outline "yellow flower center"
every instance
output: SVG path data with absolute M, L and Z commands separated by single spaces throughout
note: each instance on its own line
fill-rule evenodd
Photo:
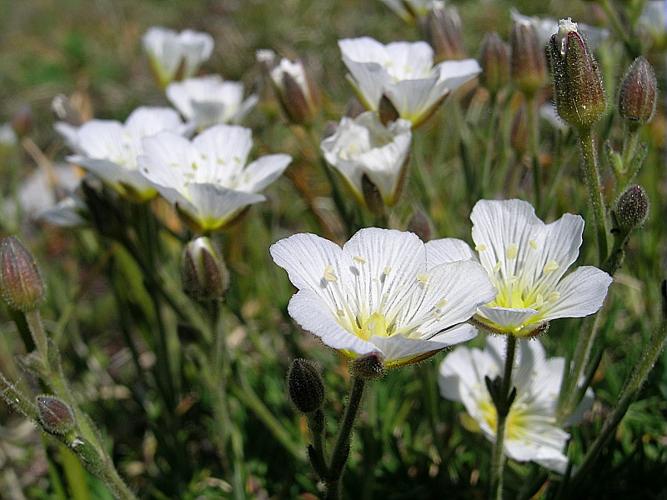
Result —
M 367 340 L 374 336 L 384 337 L 388 337 L 394 333 L 395 327 L 393 324 L 388 325 L 385 316 L 379 312 L 375 312 L 366 318 L 357 318 L 353 325 L 354 334 L 364 340 Z
M 514 440 L 518 439 L 525 433 L 525 415 L 521 408 L 513 404 L 506 419 L 505 428 L 505 438 Z M 484 420 L 493 431 L 495 433 L 497 429 L 497 412 L 495 407 L 491 400 L 486 400 L 480 403 L 480 407 Z

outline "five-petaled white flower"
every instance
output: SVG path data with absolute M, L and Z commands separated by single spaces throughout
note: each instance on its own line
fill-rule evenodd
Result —
M 512 384 L 516 389 L 516 397 L 507 416 L 503 449 L 505 455 L 517 461 L 533 461 L 562 474 L 567 466 L 567 458 L 562 451 L 570 435 L 557 425 L 557 405 L 564 365 L 564 358 L 546 359 L 544 349 L 537 339 L 520 341 L 512 377 Z M 467 412 L 476 422 L 487 439 L 495 443 L 497 424 L 497 412 L 485 383 L 485 377 L 492 379 L 502 375 L 504 369 L 505 351 L 505 340 L 501 337 L 488 335 L 484 351 L 460 346 L 445 357 L 440 366 L 439 386 L 443 398 L 463 403 Z M 592 403 L 594 393 L 589 388 L 585 397 L 567 423 L 572 424 L 578 423 Z
M 415 126 L 427 119 L 437 108 L 447 95 L 460 86 L 477 76 L 481 71 L 479 64 L 473 58 L 457 61 L 445 61 L 434 66 L 434 56 L 432 48 L 426 42 L 397 42 L 384 45 L 369 37 L 339 40 L 339 46 L 346 66 L 350 73 L 348 77 L 361 101 L 368 109 L 377 110 L 383 94 L 390 100 L 401 118 L 408 120 Z
M 190 78 L 180 82 L 174 82 L 168 85 L 166 92 L 168 99 L 175 106 L 188 122 L 192 123 L 196 129 L 201 130 L 213 125 L 224 123 L 239 123 L 254 106 L 257 102 L 257 95 L 252 95 L 244 100 L 244 86 L 241 82 L 225 81 L 218 75 L 210 75 L 196 78 Z
M 475 321 L 493 332 L 525 336 L 533 335 L 544 329 L 551 319 L 588 316 L 598 311 L 601 307 L 612 279 L 608 274 L 595 267 L 583 266 L 564 276 L 579 254 L 585 221 L 578 215 L 566 214 L 556 221 L 549 224 L 543 223 L 535 214 L 533 207 L 527 202 L 519 200 L 480 200 L 473 209 L 471 217 L 473 223 L 472 236 L 479 260 L 488 273 L 498 292 L 494 300 L 479 308 Z M 475 258 L 470 248 L 459 243 L 459 258 Z M 451 258 L 451 250 L 443 245 L 441 249 L 445 258 Z
M 185 30 L 179 33 L 172 30 L 160 27 L 151 27 L 144 35 L 142 40 L 144 49 L 148 56 L 151 67 L 160 85 L 164 87 L 172 81 L 192 77 L 203 63 L 211 56 L 214 45 L 213 38 L 207 33 L 190 30 Z
M 411 126 L 408 121 L 400 119 L 384 126 L 375 112 L 368 111 L 355 118 L 343 117 L 334 134 L 324 139 L 321 144 L 321 149 L 326 161 L 342 175 L 360 203 L 364 205 L 363 182 L 364 175 L 377 187 L 385 204 L 391 206 L 398 200 L 406 166 L 411 142 Z
M 320 337 L 325 344 L 353 358 L 376 353 L 382 358 L 385 367 L 390 368 L 424 359 L 448 346 L 469 340 L 476 335 L 476 329 L 467 322 L 478 307 L 494 297 L 495 292 L 483 268 L 473 261 L 445 262 L 441 258 L 436 266 L 431 260 L 432 241 L 425 244 L 413 233 L 367 227 L 357 232 L 342 248 L 330 241 L 312 234 L 297 234 L 273 244 L 270 251 L 275 263 L 287 271 L 290 280 L 299 290 L 289 302 L 288 312 L 302 328 Z
M 251 130 L 239 126 L 217 125 L 206 130 L 191 141 L 168 131 L 143 140 L 144 154 L 138 158 L 143 175 L 153 182 L 164 198 L 173 204 L 184 218 L 199 231 L 208 232 L 220 229 L 248 206 L 266 200 L 259 192 L 280 176 L 291 160 L 290 156 L 282 154 L 264 156 L 248 165 L 246 163 L 252 144 Z
M 155 196 L 156 192 L 153 186 L 138 170 L 137 158 L 141 153 L 141 142 L 143 138 L 168 130 L 178 134 L 185 133 L 185 128 L 177 112 L 170 108 L 148 107 L 139 107 L 131 113 L 124 124 L 118 121 L 94 119 L 77 128 L 61 122 L 56 124 L 56 129 L 76 154 L 68 157 L 68 161 L 78 165 L 96 175 L 122 195 L 137 201 L 147 200 Z

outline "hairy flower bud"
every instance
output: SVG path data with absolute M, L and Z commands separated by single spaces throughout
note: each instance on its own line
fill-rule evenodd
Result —
M 526 152 L 528 143 L 528 124 L 527 113 L 524 105 L 521 105 L 516 112 L 512 121 L 512 124 L 510 138 L 511 145 L 518 156 L 522 156 Z
M 229 283 L 229 275 L 222 256 L 208 237 L 200 237 L 188 243 L 183 252 L 181 269 L 182 283 L 184 291 L 193 298 L 200 301 L 211 300 L 222 300 Z
M 290 399 L 296 408 L 303 413 L 311 413 L 321 408 L 324 400 L 324 385 L 318 370 L 314 364 L 307 360 L 298 358 L 293 360 L 288 373 L 288 391 Z
M 379 353 L 370 353 L 370 354 L 363 356 L 357 358 L 351 362 L 350 369 L 352 375 L 361 378 L 368 380 L 372 380 L 380 378 L 385 374 L 384 362 L 382 355 Z
M 530 22 L 526 21 L 515 21 L 512 29 L 510 41 L 511 49 L 511 73 L 512 79 L 519 90 L 527 95 L 531 95 L 544 86 L 546 82 L 546 62 L 543 48 L 540 44 L 534 25 Z
M 645 124 L 651 121 L 655 112 L 657 97 L 657 83 L 654 70 L 650 63 L 642 56 L 636 58 L 629 68 L 624 77 L 621 84 L 619 96 L 619 111 L 622 117 L 627 121 L 634 124 Z
M 454 8 L 446 8 L 443 2 L 433 2 L 431 9 L 421 23 L 424 37 L 434 50 L 435 60 L 438 62 L 446 60 L 458 60 L 466 57 L 465 49 L 463 44 L 462 25 L 458 11 Z
M 73 429 L 75 425 L 75 418 L 72 409 L 63 401 L 53 396 L 41 395 L 36 398 L 39 420 L 45 430 L 49 433 L 63 435 L 67 433 Z
M 554 97 L 558 114 L 565 121 L 577 129 L 589 128 L 601 118 L 606 108 L 606 100 L 602 80 L 598 66 L 584 39 L 577 30 L 577 26 L 570 19 L 560 21 L 559 32 L 552 36 L 547 47 L 554 84 Z
M 284 112 L 289 121 L 296 124 L 310 123 L 319 111 L 319 91 L 308 74 L 302 60 L 292 61 L 286 58 L 279 59 L 273 51 L 267 50 L 260 50 L 257 54 L 257 59 L 268 74 L 269 79 Z
M 491 94 L 495 94 L 509 82 L 510 76 L 510 52 L 509 47 L 500 37 L 496 32 L 486 34 L 482 42 L 479 59 L 482 68 L 482 72 L 480 76 L 480 82 Z
M 627 233 L 640 226 L 644 223 L 648 215 L 649 209 L 649 199 L 644 189 L 638 185 L 634 185 L 627 188 L 620 196 L 618 200 L 614 211 L 618 227 L 622 232 Z
M 29 312 L 39 307 L 45 298 L 45 286 L 38 267 L 33 257 L 16 237 L 5 237 L 0 243 L 0 290 L 3 300 L 12 308 L 24 312 Z

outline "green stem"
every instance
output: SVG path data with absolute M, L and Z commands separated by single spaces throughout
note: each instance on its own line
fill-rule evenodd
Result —
M 605 202 L 603 197 L 599 171 L 597 151 L 593 134 L 591 128 L 584 128 L 579 131 L 580 146 L 583 158 L 583 163 L 585 174 L 585 178 L 590 202 L 593 209 L 595 219 L 597 238 L 599 263 L 601 264 L 606 261 L 608 247 L 608 243 L 607 239 L 608 231 Z
M 487 141 L 481 180 L 480 185 L 481 190 L 480 194 L 482 198 L 487 196 L 490 183 L 491 172 L 495 151 L 495 146 L 498 134 L 497 125 L 499 107 L 497 94 L 494 93 L 490 99 L 490 113 L 488 125 Z
M 319 409 L 308 415 L 308 426 L 310 430 L 312 439 L 312 454 L 309 453 L 311 464 L 321 480 L 325 480 L 327 472 L 327 465 L 325 457 L 324 428 L 324 415 L 321 409 Z
M 614 434 L 617 427 L 626 413 L 630 405 L 634 400 L 662 351 L 667 337 L 667 310 L 664 310 L 661 327 L 652 337 L 641 359 L 633 371 L 627 383 L 621 392 L 618 402 L 610 416 L 606 420 L 601 431 L 585 456 L 582 463 L 573 476 L 571 487 L 575 487 L 588 473 L 601 451 Z M 663 282 L 663 309 L 667 309 L 665 302 L 667 298 L 667 282 Z
M 491 498 L 497 500 L 502 500 L 503 496 L 503 484 L 504 456 L 503 452 L 506 422 L 511 403 L 509 400 L 509 396 L 511 388 L 511 380 L 516 350 L 517 340 L 513 335 L 507 335 L 506 353 L 503 376 L 499 396 L 499 404 L 496 404 L 497 421 L 496 434 L 496 438 L 493 449 L 491 471 L 492 488 L 491 489 Z
M 45 364 L 48 364 L 49 357 L 48 348 L 48 339 L 44 329 L 39 310 L 35 309 L 36 310 L 29 311 L 25 313 L 25 318 L 33 340 L 40 357 Z
M 345 410 L 338 436 L 331 457 L 329 471 L 326 482 L 327 490 L 326 498 L 329 500 L 338 500 L 341 496 L 340 483 L 349 454 L 351 436 L 353 428 L 363 395 L 365 384 L 365 379 L 358 377 L 353 377 L 351 389 L 348 404 Z
M 542 176 L 539 154 L 539 136 L 538 103 L 536 95 L 526 96 L 527 106 L 527 118 L 529 134 L 529 153 L 531 160 L 536 213 L 541 215 L 542 207 L 542 197 L 541 174 Z

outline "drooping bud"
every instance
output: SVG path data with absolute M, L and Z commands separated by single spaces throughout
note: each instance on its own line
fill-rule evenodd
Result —
M 434 58 L 436 62 L 447 60 L 460 60 L 466 57 L 465 49 L 463 44 L 462 25 L 460 17 L 457 10 L 451 7 L 446 8 L 443 2 L 435 1 L 430 10 L 422 22 L 422 28 L 425 40 L 430 44 L 434 51 Z
M 39 420 L 45 430 L 49 433 L 63 435 L 67 433 L 73 429 L 75 425 L 75 418 L 72 409 L 63 401 L 53 396 L 41 395 L 36 398 Z
M 521 156 L 526 152 L 528 143 L 528 124 L 527 113 L 524 105 L 522 104 L 516 112 L 512 121 L 512 124 L 510 136 L 510 142 L 518 157 Z
M 296 408 L 303 413 L 310 413 L 320 409 L 324 401 L 324 385 L 317 367 L 310 361 L 298 358 L 293 360 L 288 373 L 288 391 L 290 399 Z
M 368 380 L 372 380 L 384 377 L 385 371 L 382 354 L 375 352 L 357 358 L 352 361 L 350 365 L 350 372 L 353 376 Z
M 500 37 L 496 32 L 486 34 L 482 42 L 479 59 L 482 70 L 480 77 L 480 82 L 491 94 L 495 94 L 509 82 L 510 76 L 510 51 L 509 47 Z
M 185 293 L 198 301 L 217 300 L 222 299 L 229 283 L 229 275 L 222 256 L 208 237 L 200 237 L 187 244 L 183 252 L 181 268 L 182 284 Z
M 649 210 L 649 200 L 646 192 L 640 185 L 634 185 L 627 188 L 620 196 L 617 202 L 614 212 L 618 227 L 622 232 L 627 233 L 640 226 L 646 221 Z
M 33 122 L 32 111 L 30 105 L 24 105 L 14 114 L 11 121 L 11 125 L 18 137 L 22 137 L 26 136 L 31 133 Z
M 543 48 L 540 43 L 534 25 L 528 21 L 515 21 L 512 29 L 510 41 L 511 49 L 511 73 L 512 79 L 518 89 L 526 95 L 532 95 L 546 84 L 546 62 Z
M 657 83 L 654 70 L 650 63 L 642 56 L 636 58 L 629 68 L 624 77 L 621 84 L 619 96 L 619 111 L 622 117 L 627 121 L 634 124 L 645 124 L 651 121 L 655 112 L 657 97 Z
M 430 240 L 432 235 L 432 224 L 427 214 L 422 210 L 418 208 L 413 214 L 408 223 L 407 230 L 416 234 L 421 240 L 425 242 Z
M 602 80 L 598 66 L 584 39 L 577 30 L 577 25 L 570 20 L 560 20 L 558 33 L 553 34 L 547 47 L 554 84 L 554 97 L 558 114 L 566 122 L 578 129 L 589 128 L 601 118 L 606 108 L 606 100 Z
M 257 54 L 257 59 L 268 74 L 269 79 L 284 112 L 289 121 L 296 124 L 305 124 L 311 122 L 319 111 L 319 91 L 308 74 L 302 61 L 298 60 L 292 61 L 286 58 L 282 58 L 278 61 L 275 52 L 268 50 L 259 50 Z
M 379 107 L 378 112 L 381 123 L 386 127 L 388 125 L 392 122 L 396 121 L 400 116 L 394 105 L 388 97 L 384 94 L 383 94 L 379 103 Z
M 39 307 L 45 298 L 45 286 L 38 267 L 33 257 L 17 238 L 11 236 L 2 239 L 0 243 L 0 290 L 3 299 L 9 307 L 24 312 L 29 312 Z

